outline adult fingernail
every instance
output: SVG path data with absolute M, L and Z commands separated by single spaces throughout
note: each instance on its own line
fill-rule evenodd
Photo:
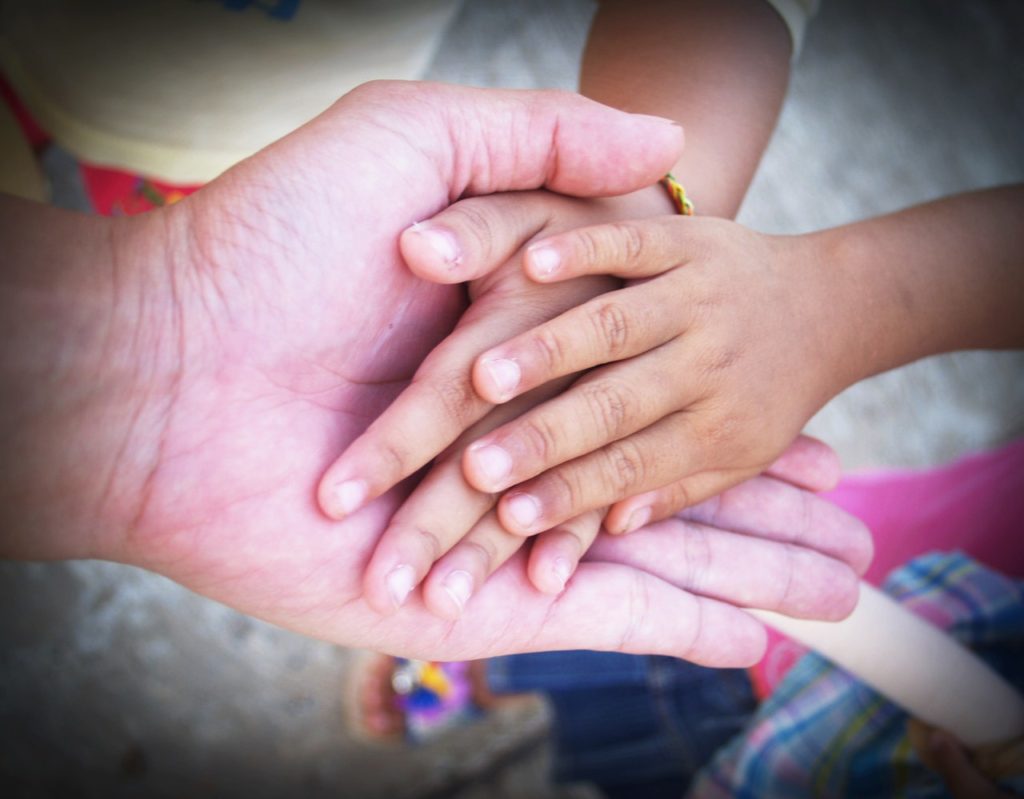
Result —
M 416 223 L 412 228 L 449 268 L 457 266 L 462 262 L 461 250 L 454 234 L 444 229 Z
M 530 494 L 520 493 L 511 496 L 506 503 L 507 511 L 516 523 L 524 530 L 530 530 L 540 517 L 541 509 L 539 501 Z
M 489 485 L 495 490 L 499 490 L 510 475 L 512 467 L 512 460 L 507 451 L 496 445 L 489 444 L 471 448 L 471 456 L 476 467 L 486 479 Z
M 561 256 L 557 251 L 549 247 L 540 246 L 529 250 L 529 256 L 534 268 L 534 272 L 539 276 L 549 276 L 554 274 L 559 268 L 561 264 Z
M 415 573 L 411 565 L 403 564 L 394 568 L 386 577 L 387 588 L 391 599 L 396 609 L 403 605 L 415 585 Z
M 519 366 L 515 361 L 505 358 L 497 358 L 484 360 L 484 366 L 501 399 L 505 400 L 511 398 L 518 387 L 521 377 L 521 371 Z
M 557 557 L 552 564 L 552 571 L 559 585 L 559 591 L 563 590 L 573 571 L 572 565 L 569 560 L 563 557 Z
M 442 586 L 457 608 L 460 616 L 473 591 L 474 583 L 472 576 L 464 570 L 457 570 L 452 572 L 444 579 Z
M 652 510 L 650 506 L 644 506 L 633 511 L 626 526 L 623 530 L 623 534 L 631 533 L 646 525 L 650 519 L 652 514 Z
M 368 486 L 365 480 L 357 479 L 351 479 L 340 483 L 333 489 L 333 501 L 331 509 L 331 514 L 340 518 L 348 515 L 360 508 L 365 501 L 368 494 Z

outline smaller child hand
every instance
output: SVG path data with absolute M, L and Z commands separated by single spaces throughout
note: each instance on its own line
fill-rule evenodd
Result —
M 609 532 L 628 532 L 716 494 L 770 467 L 817 409 L 842 385 L 842 365 L 829 361 L 830 310 L 822 301 L 823 275 L 799 237 L 772 237 L 717 218 L 664 217 L 578 229 L 533 242 L 524 255 L 525 270 L 534 281 L 549 283 L 586 275 L 611 274 L 633 281 L 627 287 L 600 296 L 482 353 L 474 362 L 473 383 L 478 395 L 490 402 L 503 403 L 553 379 L 591 369 L 566 392 L 480 438 L 467 448 L 462 465 L 469 483 L 483 492 L 506 492 L 497 509 L 504 528 L 527 536 L 594 509 L 613 505 L 604 523 Z

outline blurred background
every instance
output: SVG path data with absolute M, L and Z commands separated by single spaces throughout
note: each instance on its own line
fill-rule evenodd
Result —
M 346 727 L 342 706 L 344 680 L 351 652 L 286 632 L 199 597 L 159 576 L 106 562 L 0 565 L 0 793 L 6 796 L 100 796 L 515 797 L 592 797 L 587 787 L 555 788 L 546 783 L 548 717 L 540 706 L 502 710 L 425 746 L 371 746 L 355 740 Z M 825 0 L 807 35 L 778 128 L 739 219 L 765 232 L 794 233 L 840 224 L 961 190 L 1024 180 L 1024 4 L 1014 0 Z M 812 421 L 809 430 L 837 448 L 847 468 L 934 465 L 1024 433 L 1024 353 L 966 353 L 933 358 L 861 383 L 837 398 Z M 579 57 L 595 5 L 581 0 L 507 3 L 469 0 L 440 15 L 435 39 L 418 68 L 426 78 L 485 86 L 575 88 Z M 41 161 L 54 203 L 89 210 L 81 173 L 69 152 L 49 146 Z

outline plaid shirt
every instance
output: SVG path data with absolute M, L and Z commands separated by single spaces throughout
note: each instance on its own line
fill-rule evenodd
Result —
M 906 732 L 907 714 L 875 691 L 813 652 L 802 658 L 760 708 L 744 732 L 732 740 L 698 776 L 687 795 L 691 799 L 734 797 L 757 799 L 784 797 L 943 797 L 949 795 L 939 777 L 924 767 L 913 751 Z M 991 571 L 961 554 L 925 554 L 898 570 L 886 581 L 885 590 L 908 608 L 946 630 L 969 646 L 1020 690 L 1024 685 L 1024 584 Z M 1020 778 L 1005 786 L 1020 790 L 1024 785 Z

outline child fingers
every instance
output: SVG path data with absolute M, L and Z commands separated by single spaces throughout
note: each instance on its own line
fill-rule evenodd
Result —
M 459 454 L 451 453 L 432 468 L 394 516 L 378 542 L 367 566 L 364 578 L 364 594 L 368 603 L 380 613 L 392 612 L 403 604 L 411 591 L 419 584 L 431 569 L 432 565 L 476 527 L 494 505 L 496 497 L 477 491 L 463 478 Z M 493 410 L 466 438 L 487 430 L 521 413 L 538 400 L 531 395 Z M 541 392 L 558 390 L 562 387 L 556 381 Z M 463 446 L 464 440 L 460 440 L 455 447 Z M 480 586 L 478 582 L 469 589 Z
M 475 441 L 463 454 L 463 468 L 467 481 L 482 491 L 497 492 L 522 482 L 558 465 L 601 448 L 645 428 L 672 413 L 689 399 L 684 388 L 676 386 L 667 378 L 657 358 L 645 356 L 626 364 L 614 365 L 590 374 L 565 392 Z
M 675 307 L 667 314 L 657 297 L 652 298 L 651 284 L 639 285 L 602 295 L 569 311 L 478 356 L 473 365 L 473 384 L 479 396 L 497 405 L 557 377 L 575 373 L 602 364 L 627 359 L 657 347 L 677 336 L 686 328 L 685 310 Z
M 351 514 L 421 468 L 449 446 L 470 426 L 482 418 L 493 407 L 477 395 L 471 385 L 468 364 L 484 348 L 521 330 L 522 320 L 519 316 L 491 314 L 484 324 L 467 326 L 456 331 L 427 357 L 411 383 L 359 437 L 355 439 L 325 472 L 318 489 L 319 505 L 329 517 L 340 519 Z
M 773 611 L 797 618 L 836 620 L 843 618 L 851 612 L 857 601 L 859 580 L 856 573 L 844 562 L 810 548 L 774 541 L 675 518 L 658 522 L 627 538 L 605 536 L 596 542 L 587 556 L 588 560 L 613 560 L 653 574 L 685 590 L 739 606 Z M 762 515 L 772 518 L 773 510 L 763 507 Z
M 459 619 L 473 595 L 484 583 L 488 577 L 517 552 L 524 545 L 524 538 L 506 532 L 498 521 L 495 513 L 491 511 L 481 518 L 471 531 L 434 564 L 423 584 L 423 595 L 426 606 L 435 615 L 451 620 Z
M 553 469 L 508 491 L 499 502 L 498 512 L 501 523 L 511 532 L 527 536 L 551 528 L 586 511 L 606 506 L 623 498 L 648 491 L 678 479 L 680 474 L 691 474 L 700 470 L 706 456 L 697 445 L 680 443 L 700 441 L 692 426 L 691 413 L 674 413 L 639 432 Z
M 364 596 L 369 605 L 379 613 L 391 613 L 402 606 L 412 591 L 430 571 L 432 565 L 466 535 L 493 506 L 494 498 L 470 488 L 462 478 L 457 458 L 450 458 L 432 469 L 395 515 L 381 536 L 364 572 Z
M 491 406 L 475 395 L 467 380 L 452 371 L 426 375 L 415 381 L 339 456 L 322 477 L 318 491 L 319 505 L 329 517 L 341 519 L 355 512 L 418 470 L 446 448 L 469 426 L 484 416 Z
M 639 278 L 657 275 L 688 262 L 694 248 L 691 233 L 701 221 L 680 217 L 659 217 L 651 219 L 617 222 L 580 228 L 539 240 L 528 247 L 524 255 L 524 269 L 530 278 L 539 282 L 552 282 L 587 274 L 609 274 L 627 278 Z
M 495 512 L 484 516 L 467 536 L 454 545 L 451 550 L 435 563 L 423 584 L 424 601 L 429 610 L 440 617 L 455 620 L 461 616 L 474 593 L 525 544 L 524 538 L 505 531 L 498 521 Z M 538 536 L 535 544 L 543 542 L 541 560 L 531 555 L 529 573 L 535 586 L 546 593 L 557 594 L 562 590 L 575 569 L 580 558 L 596 537 L 600 528 L 600 513 L 591 513 Z
M 444 209 L 428 221 L 415 223 L 401 234 L 399 243 L 402 255 L 411 271 L 424 279 L 440 283 L 457 283 L 474 279 L 492 271 L 510 259 L 523 245 L 549 222 L 551 214 L 542 194 L 520 192 L 512 194 L 498 194 L 461 200 Z
M 555 594 L 562 592 L 583 556 L 593 543 L 601 529 L 602 510 L 594 510 L 581 515 L 537 536 L 532 543 L 528 565 L 528 573 L 531 581 L 536 588 L 544 593 Z

